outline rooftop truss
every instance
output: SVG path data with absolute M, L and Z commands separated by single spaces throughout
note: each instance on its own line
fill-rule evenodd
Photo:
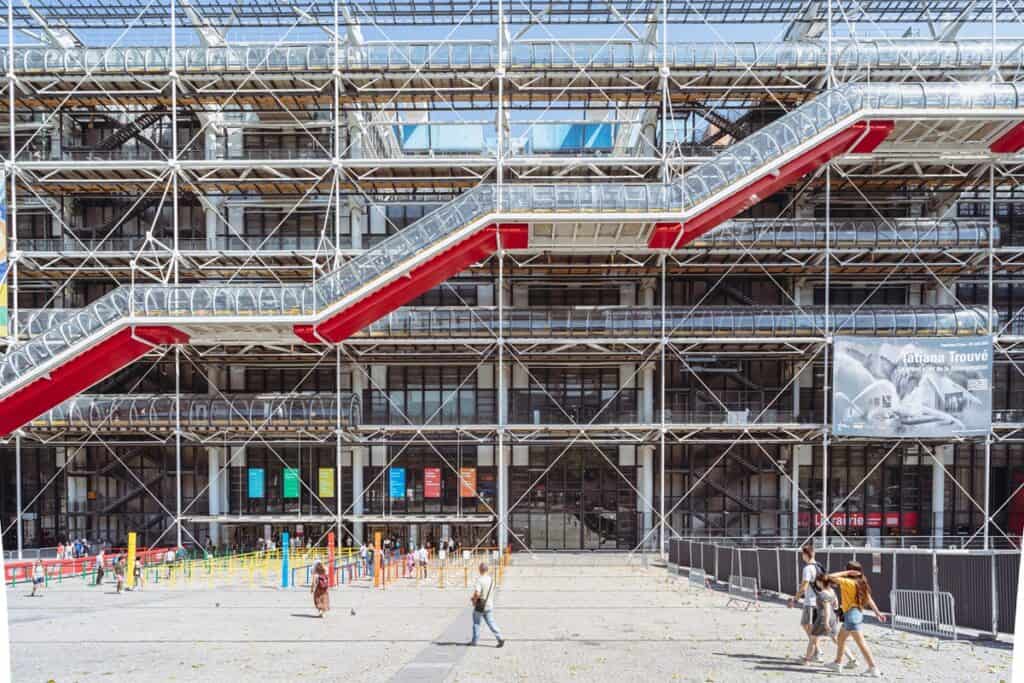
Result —
M 811 22 L 827 18 L 827 3 L 804 0 L 567 0 L 554 3 L 542 0 L 361 0 L 357 3 L 322 0 L 290 0 L 274 3 L 255 3 L 244 0 L 194 0 L 188 4 L 198 10 L 209 25 L 255 27 L 291 25 L 299 12 L 307 23 L 320 26 L 361 22 L 390 26 L 434 24 L 444 26 L 455 24 L 494 25 L 502 13 L 511 24 L 530 23 L 541 17 L 550 24 L 615 24 L 625 15 L 639 21 L 666 21 L 684 24 L 729 24 Z M 847 4 L 855 20 L 891 23 L 917 22 L 986 21 L 994 11 L 998 19 L 1011 20 L 1024 9 L 1022 0 L 1005 0 L 993 3 L 970 0 L 862 0 L 848 3 L 838 0 L 836 4 Z M 31 7 L 48 20 L 69 28 L 123 27 L 125 21 L 136 19 L 139 26 L 167 27 L 173 14 L 168 5 L 135 0 L 102 3 L 91 0 L 34 0 Z M 15 27 L 34 27 L 37 21 L 25 7 L 14 7 Z M 175 14 L 180 27 L 193 25 L 180 7 Z M 338 7 L 351 10 L 350 18 L 338 17 Z

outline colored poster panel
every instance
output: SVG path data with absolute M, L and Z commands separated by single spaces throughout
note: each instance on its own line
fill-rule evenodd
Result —
M 283 498 L 288 499 L 299 498 L 300 481 L 299 470 L 296 468 L 285 468 L 283 471 Z
M 400 499 L 405 498 L 406 490 L 405 491 L 406 473 L 405 467 L 392 467 L 389 471 L 389 494 L 392 499 Z
M 460 468 L 460 497 L 475 497 L 477 486 L 477 473 L 475 468 Z
M 441 468 L 424 468 L 424 498 L 435 499 L 441 497 Z
M 992 400 L 991 395 L 993 348 L 990 336 L 951 338 L 877 338 L 836 336 L 833 368 L 833 432 L 839 436 L 909 438 L 947 438 L 989 434 L 991 427 Z
M 248 468 L 248 498 L 263 498 L 265 494 L 265 472 L 263 468 Z
M 0 336 L 8 336 L 8 297 L 6 280 L 9 266 L 7 258 L 6 235 L 6 213 L 5 194 L 2 183 L 0 183 Z
M 335 472 L 334 468 L 318 468 L 318 496 L 322 498 L 332 498 L 335 494 Z

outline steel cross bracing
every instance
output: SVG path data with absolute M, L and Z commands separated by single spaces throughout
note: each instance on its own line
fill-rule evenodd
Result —
M 7 64 L 8 161 L 15 278 L 104 276 L 137 292 L 142 282 L 170 283 L 219 277 L 238 284 L 253 276 L 284 283 L 317 280 L 364 252 L 354 238 L 350 250 L 339 240 L 341 205 L 383 206 L 387 194 L 449 193 L 491 181 L 510 222 L 529 224 L 529 250 L 498 253 L 473 270 L 475 278 L 497 278 L 497 308 L 431 309 L 428 334 L 402 330 L 424 319 L 415 309 L 402 309 L 337 347 L 336 363 L 394 361 L 409 348 L 488 361 L 495 352 L 528 372 L 530 362 L 609 359 L 653 362 L 665 374 L 665 356 L 682 361 L 711 349 L 720 355 L 775 354 L 809 362 L 844 324 L 871 312 L 833 310 L 827 295 L 822 313 L 795 299 L 778 278 L 799 274 L 866 281 L 873 290 L 906 278 L 949 295 L 949 280 L 965 273 L 988 279 L 1015 271 L 1020 249 L 1001 243 L 991 215 L 967 232 L 947 221 L 906 233 L 890 215 L 886 192 L 934 193 L 925 217 L 945 218 L 961 190 L 1015 183 L 1015 158 L 992 153 L 1021 117 L 976 108 L 974 99 L 934 116 L 926 110 L 878 110 L 895 124 L 884 143 L 870 154 L 846 153 L 801 183 L 796 194 L 825 209 L 810 242 L 779 242 L 781 218 L 750 228 L 738 223 L 667 253 L 646 243 L 659 224 L 680 219 L 675 213 L 637 215 L 616 204 L 612 213 L 580 213 L 585 204 L 556 201 L 569 180 L 674 183 L 684 206 L 723 134 L 731 149 L 740 135 L 755 135 L 760 123 L 728 125 L 741 107 L 768 102 L 778 115 L 841 82 L 862 80 L 1018 80 L 1021 58 L 1014 40 L 973 40 L 924 42 L 833 38 L 835 23 L 1017 21 L 1021 9 L 1014 1 L 977 8 L 974 3 L 828 3 L 808 12 L 807 3 L 564 3 L 557 8 L 528 1 L 417 4 L 418 23 L 511 25 L 492 44 L 461 42 L 452 36 L 420 45 L 388 38 L 382 29 L 411 21 L 412 4 L 316 2 L 266 7 L 244 2 L 192 2 L 207 30 L 231 12 L 236 26 L 277 25 L 286 30 L 275 45 L 186 47 L 171 28 L 169 49 L 120 47 L 68 48 L 15 46 L 14 28 L 35 28 L 20 7 L 9 8 Z M 232 424 L 207 426 L 192 409 L 205 402 L 175 389 L 172 409 L 161 412 L 154 430 L 112 426 L 104 410 L 74 424 L 35 425 L 14 438 L 74 442 L 82 431 L 125 445 L 143 436 L 172 443 L 237 443 L 248 430 L 259 443 L 322 442 L 432 445 L 464 440 L 499 448 L 495 461 L 508 458 L 502 445 L 583 443 L 616 470 L 605 449 L 623 442 L 659 448 L 663 476 L 666 443 L 828 443 L 827 423 L 756 423 L 742 427 L 649 419 L 620 424 L 579 424 L 564 407 L 565 424 L 521 425 L 505 419 L 479 425 L 367 425 L 345 432 L 338 400 L 333 434 L 314 398 L 280 393 L 267 399 L 279 408 L 304 401 L 318 425 L 308 430 L 305 415 L 287 424 L 237 414 L 238 398 L 222 394 L 205 405 L 227 408 Z M 807 334 L 787 336 L 745 327 L 736 311 L 713 312 L 703 300 L 688 311 L 652 310 L 642 323 L 651 329 L 601 337 L 597 318 L 571 313 L 562 334 L 552 333 L 550 316 L 530 309 L 528 333 L 516 336 L 517 310 L 505 300 L 506 278 L 585 273 L 591 271 L 629 276 L 708 272 L 716 290 L 726 277 L 743 272 L 767 277 L 792 310 L 774 318 L 807 316 Z M 429 158 L 394 147 L 397 118 L 368 115 L 369 111 L 417 102 L 455 115 L 437 129 L 493 118 L 499 141 L 527 137 L 559 103 L 615 107 L 617 126 L 642 125 L 642 110 L 661 107 L 663 120 L 708 127 L 705 147 L 667 144 L 642 131 L 631 154 L 537 156 L 509 148 Z M 34 156 L 31 145 L 63 118 L 98 110 L 127 124 L 154 107 L 176 121 L 198 120 L 199 129 L 171 135 L 170 145 L 140 153 L 61 150 Z M 116 222 L 100 242 L 81 240 L 48 198 L 125 190 L 137 205 L 155 192 L 175 215 L 170 236 L 157 235 L 158 210 L 144 239 L 119 243 Z M 250 242 L 218 207 L 227 193 L 280 194 L 286 216 L 320 205 L 319 237 L 300 247 L 268 252 L 270 237 Z M 71 28 L 196 26 L 176 4 L 119 3 L 111 9 L 80 3 L 31 3 L 43 18 Z M 257 315 L 225 338 L 194 336 L 172 354 L 192 364 L 244 352 L 263 356 L 297 352 L 321 363 L 323 346 L 296 344 L 288 323 L 282 336 Z M 827 39 L 757 45 L 726 42 L 713 25 L 764 20 L 827 25 Z M 205 134 L 233 123 L 222 114 L 235 108 L 251 119 L 233 130 L 284 129 L 304 141 L 295 154 L 281 148 L 237 154 Z M 208 236 L 190 243 L 177 217 L 185 201 L 197 201 L 241 248 L 230 250 Z M 997 319 L 962 304 L 953 296 L 942 315 L 965 316 L 999 334 L 996 346 L 1014 363 L 1014 316 Z M 19 197 L 24 217 L 41 209 L 61 225 L 59 243 L 18 237 Z M 613 24 L 617 34 L 610 40 L 567 41 L 556 34 L 561 23 Z M 713 45 L 670 44 L 666 26 L 691 22 L 710 27 Z M 828 211 L 843 202 L 855 203 L 873 226 L 850 235 Z M 297 28 L 320 23 L 334 42 L 297 48 L 286 44 Z M 950 328 L 924 307 L 916 311 L 912 334 Z M 541 216 L 514 202 L 546 191 L 555 200 Z M 664 535 L 669 525 L 663 494 L 655 523 L 643 536 Z M 16 305 L 11 340 L 29 338 L 44 316 L 22 329 Z M 360 25 L 382 32 L 385 41 L 355 40 Z M 471 323 L 469 337 L 449 334 L 456 315 Z M 991 438 L 1013 438 L 1020 427 L 1006 421 Z M 179 537 L 191 510 L 173 512 Z M 654 508 L 654 497 L 633 487 L 646 510 Z M 508 499 L 493 517 L 507 529 Z M 690 330 L 702 315 L 709 334 Z M 534 25 L 534 33 L 518 32 L 518 22 Z M 894 315 L 891 330 L 910 329 Z M 101 406 L 85 396 L 75 404 Z M 975 505 L 989 516 L 989 500 Z M 521 180 L 545 185 L 523 189 Z

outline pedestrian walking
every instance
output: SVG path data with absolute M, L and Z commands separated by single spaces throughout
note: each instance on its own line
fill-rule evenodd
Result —
M 41 596 L 45 586 L 45 569 L 41 560 L 37 560 L 32 569 L 32 589 L 30 597 L 36 596 L 38 591 Z
M 795 594 L 789 601 L 789 606 L 794 608 L 798 603 L 801 609 L 800 625 L 807 639 L 807 650 L 810 654 L 802 658 L 803 661 L 825 662 L 817 645 L 817 638 L 811 637 L 811 628 L 817 617 L 816 607 L 817 599 L 814 590 L 814 583 L 817 577 L 825 574 L 824 568 L 815 560 L 815 550 L 812 544 L 806 544 L 801 549 L 801 558 L 804 563 L 801 573 L 800 583 Z
M 113 566 L 116 582 L 116 593 L 120 594 L 124 586 L 125 574 L 125 562 L 123 558 L 119 557 L 114 560 Z
M 816 597 L 816 617 L 811 629 L 811 637 L 803 663 L 808 666 L 813 663 L 814 652 L 821 652 L 819 643 L 821 637 L 829 637 L 838 647 L 838 637 L 840 629 L 838 597 L 833 587 L 833 583 L 827 574 L 819 574 L 814 583 L 814 589 Z M 850 669 L 856 668 L 858 661 L 847 651 L 846 656 L 848 660 L 845 668 Z
M 56 550 L 57 555 L 56 556 L 58 560 L 64 559 L 65 547 L 62 541 L 58 543 Z
M 418 567 L 420 574 L 420 578 L 424 579 L 428 579 L 428 572 L 429 552 L 425 547 L 421 546 L 417 552 Z
M 142 559 L 137 559 L 134 565 L 133 571 L 134 585 L 134 590 L 143 590 L 143 578 L 144 574 L 143 569 L 144 569 Z
M 497 648 L 504 647 L 505 641 L 502 637 L 499 629 L 494 620 L 493 612 L 495 601 L 494 591 L 495 585 L 494 578 L 488 572 L 488 567 L 487 563 L 480 563 L 479 568 L 479 575 L 474 586 L 474 592 L 470 599 L 474 609 L 473 614 L 472 639 L 469 645 L 476 646 L 478 642 L 481 621 L 485 622 L 497 641 Z
M 880 623 L 886 623 L 886 616 L 880 612 L 872 597 L 870 589 L 859 562 L 852 561 L 847 564 L 847 570 L 827 575 L 830 581 L 839 588 L 840 607 L 843 613 L 841 629 L 837 641 L 838 648 L 835 661 L 828 665 L 829 669 L 835 671 L 840 670 L 848 639 L 852 637 L 863 655 L 868 668 L 864 675 L 868 677 L 880 678 L 881 674 L 862 631 L 864 609 L 871 609 Z
M 95 567 L 96 579 L 94 585 L 98 586 L 102 584 L 104 573 L 104 562 L 105 560 L 102 548 L 97 555 L 95 561 Z
M 330 609 L 329 596 L 329 581 L 326 569 L 321 561 L 317 560 L 314 564 L 311 591 L 313 596 L 314 606 L 318 611 L 320 619 L 324 617 L 326 613 Z

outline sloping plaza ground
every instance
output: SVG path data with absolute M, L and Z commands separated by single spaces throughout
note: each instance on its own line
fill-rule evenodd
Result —
M 382 591 L 358 581 L 332 593 L 333 612 L 324 620 L 317 619 L 307 589 L 280 589 L 266 582 L 211 585 L 207 582 L 148 585 L 144 591 L 116 595 L 112 584 L 92 588 L 78 580 L 51 585 L 43 597 L 30 598 L 26 587 L 7 588 L 14 681 L 327 681 L 727 681 L 859 679 L 860 670 L 838 675 L 797 664 L 803 647 L 797 613 L 778 602 L 766 602 L 757 610 L 729 606 L 725 593 L 698 589 L 660 569 L 620 555 L 516 555 L 506 572 L 497 599 L 496 619 L 509 642 L 500 650 L 485 627 L 479 648 L 466 647 L 471 615 L 467 590 L 460 586 L 441 589 L 433 582 L 401 580 Z M 1008 681 L 1013 643 L 941 642 L 871 624 L 865 630 L 887 679 L 909 681 Z

